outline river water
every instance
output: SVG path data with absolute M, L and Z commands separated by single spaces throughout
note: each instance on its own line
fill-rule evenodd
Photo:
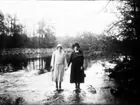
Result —
M 0 63 L 0 65 L 5 66 L 10 65 L 12 66 L 14 70 L 12 71 L 23 70 L 21 69 L 32 70 L 36 70 L 45 69 L 49 70 L 50 62 L 51 58 L 52 57 L 47 55 L 42 57 L 40 54 L 35 54 L 37 55 L 11 55 L 1 56 Z
M 51 56 L 45 55 L 47 56 L 42 56 L 38 54 L 36 55 L 24 55 L 16 56 L 18 55 L 8 56 L 2 56 L 0 60 L 0 63 L 2 66 L 10 64 L 14 68 L 13 72 L 9 72 L 2 75 L 0 75 L 0 86 L 1 84 L 0 90 L 1 90 L 0 94 L 9 94 L 13 97 L 22 97 L 30 104 L 46 105 L 57 104 L 128 104 L 130 101 L 123 98 L 117 97 L 111 94 L 110 89 L 118 86 L 118 84 L 113 80 L 108 77 L 108 73 L 105 72 L 105 64 L 107 68 L 108 67 L 112 68 L 116 65 L 110 63 L 106 60 L 100 59 L 101 60 L 96 60 L 86 59 L 86 66 L 85 73 L 86 75 L 84 84 L 81 84 L 81 91 L 76 93 L 75 89 L 75 85 L 69 83 L 70 71 L 70 66 L 68 69 L 65 73 L 64 80 L 62 86 L 64 90 L 63 92 L 59 93 L 54 91 L 55 89 L 55 83 L 53 83 L 51 79 L 50 64 Z M 39 75 L 37 75 L 37 71 L 41 69 L 45 69 L 47 72 L 43 74 Z

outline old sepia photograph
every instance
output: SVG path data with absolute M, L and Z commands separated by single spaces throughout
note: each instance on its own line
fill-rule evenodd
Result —
M 140 4 L 139 0 L 0 0 L 0 105 L 140 105 L 139 95 L 140 97 L 140 71 L 140 45 Z

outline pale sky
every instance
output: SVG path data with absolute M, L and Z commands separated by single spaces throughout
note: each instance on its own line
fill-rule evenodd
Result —
M 27 29 L 29 33 L 32 33 L 34 27 L 35 30 L 37 24 L 39 20 L 43 19 L 47 21 L 47 22 L 55 27 L 56 31 L 56 35 L 59 36 L 69 35 L 71 36 L 75 35 L 84 31 L 88 31 L 99 34 L 103 32 L 103 30 L 107 28 L 108 25 L 117 19 L 114 13 L 113 13 L 110 11 L 116 12 L 116 2 L 110 2 L 106 9 L 105 7 L 108 1 L 104 0 L 92 1 L 49 1 L 41 0 L 43 1 L 29 0 L 0 0 L 0 9 L 4 14 L 8 14 L 7 13 L 14 15 L 15 13 L 17 17 L 22 24 L 26 25 L 26 29 Z

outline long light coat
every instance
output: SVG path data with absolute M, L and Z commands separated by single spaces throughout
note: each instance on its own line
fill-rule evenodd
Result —
M 51 60 L 51 66 L 54 68 L 52 72 L 52 80 L 56 82 L 62 82 L 63 80 L 64 75 L 65 67 L 67 67 L 66 53 L 65 55 L 64 51 L 61 51 L 61 53 L 57 50 L 53 52 Z

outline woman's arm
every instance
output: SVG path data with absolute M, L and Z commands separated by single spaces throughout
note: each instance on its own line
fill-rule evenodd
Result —
M 84 56 L 82 50 L 81 52 L 82 56 L 81 57 L 81 69 L 83 69 L 84 65 Z
M 69 66 L 72 61 L 72 53 L 70 56 L 69 64 L 68 62 L 68 68 Z
M 65 67 L 68 67 L 67 58 L 66 59 L 66 54 L 64 54 L 64 63 Z

